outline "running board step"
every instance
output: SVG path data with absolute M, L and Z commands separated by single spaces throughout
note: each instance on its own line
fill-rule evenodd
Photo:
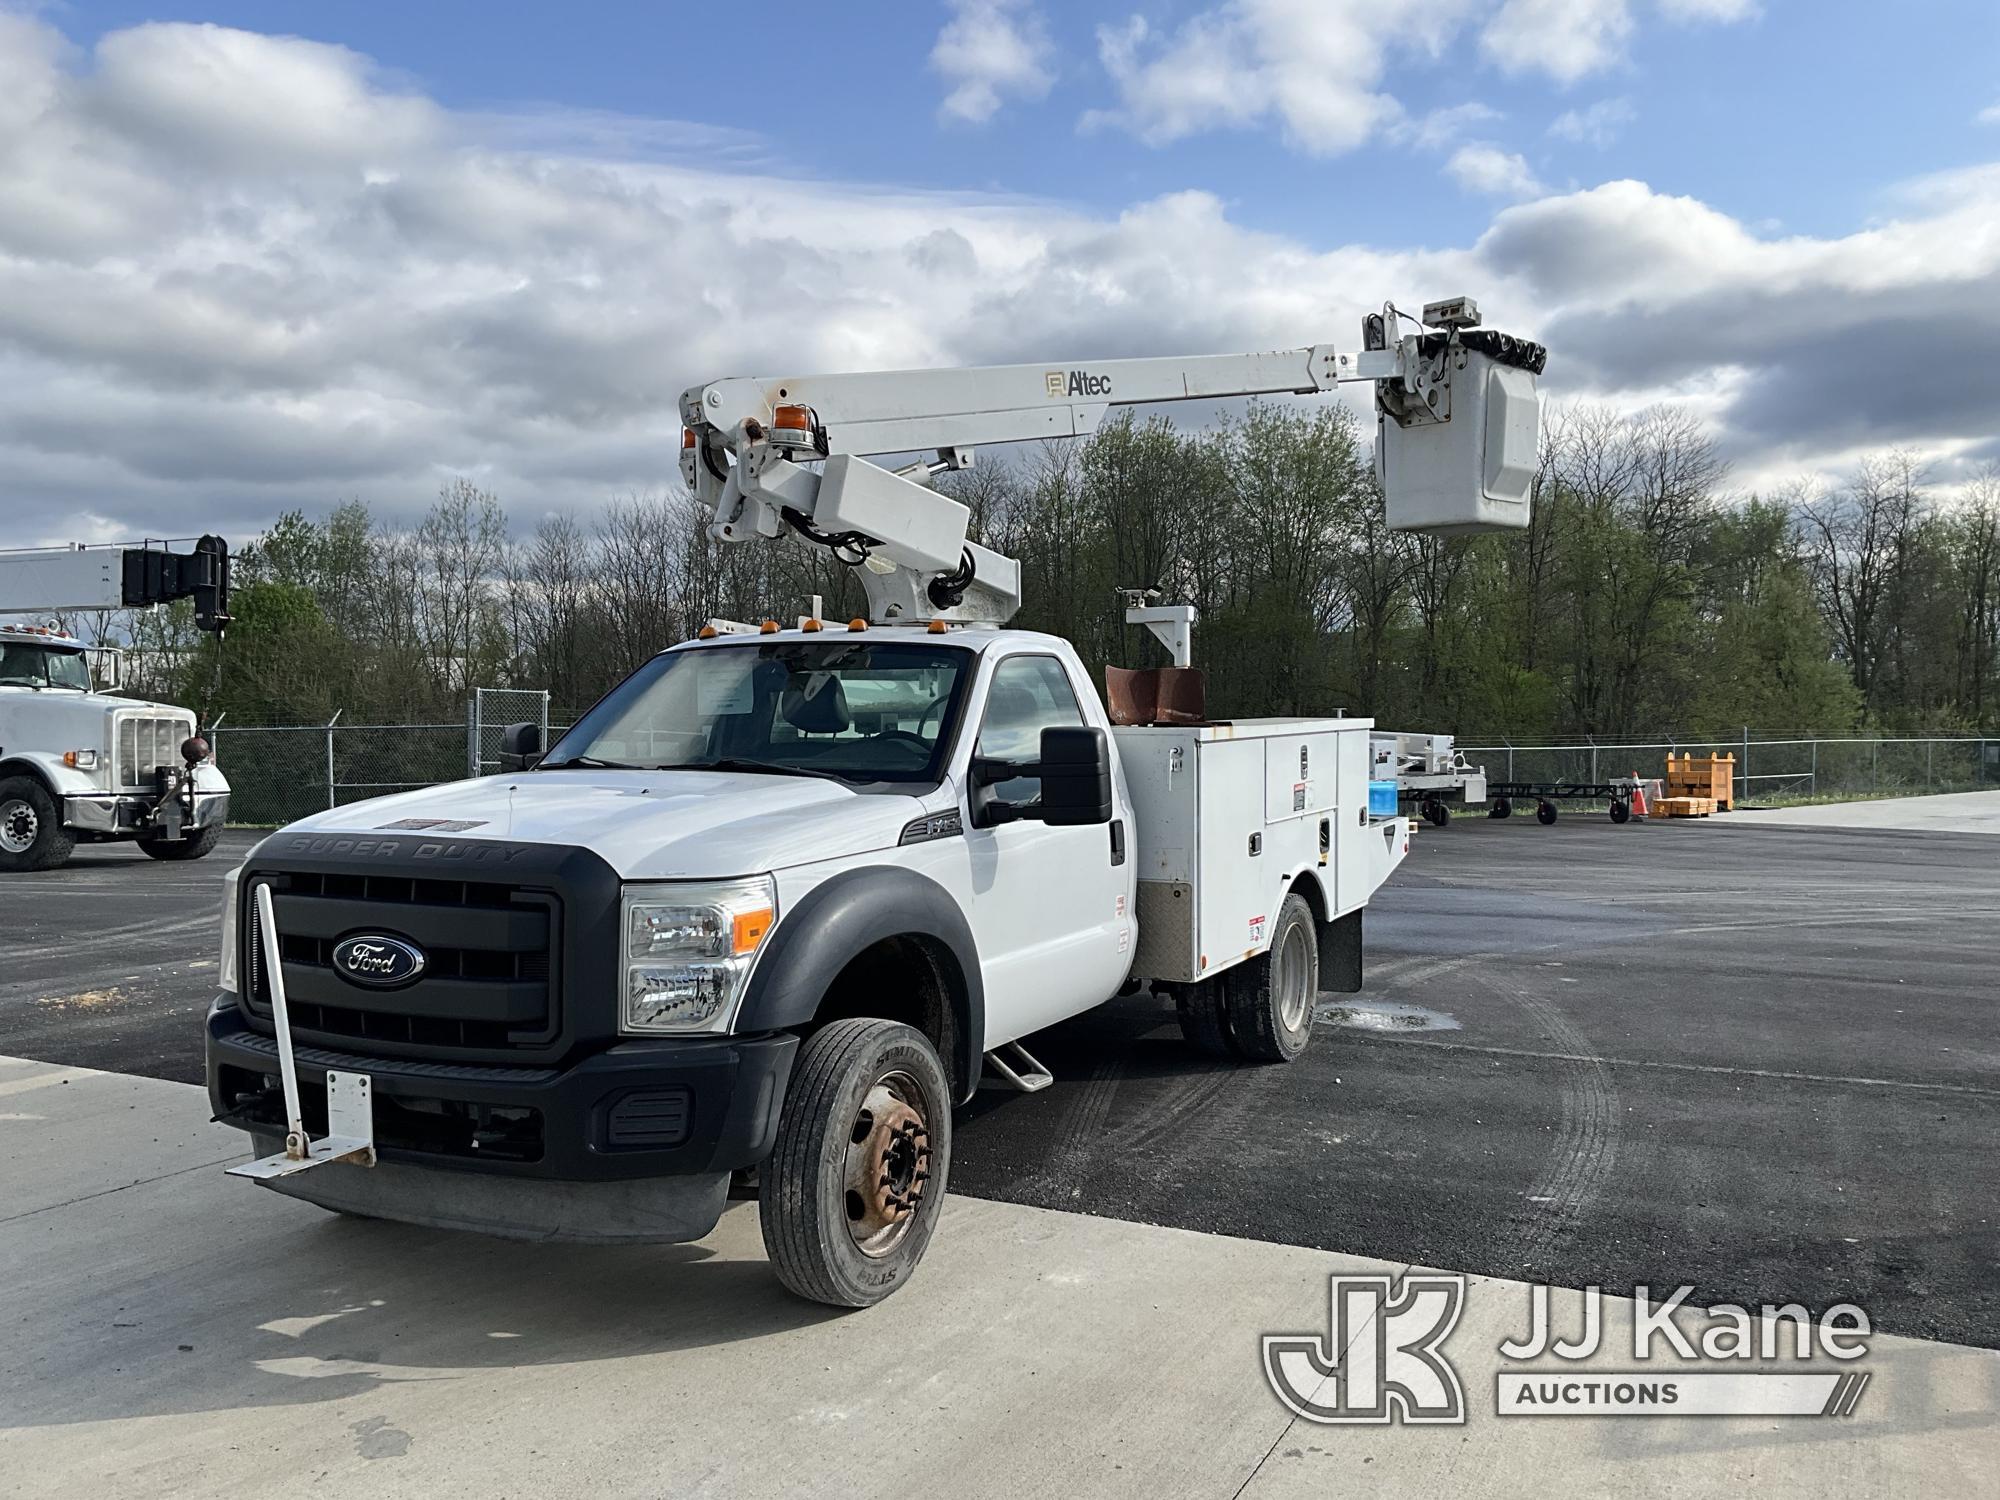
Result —
M 985 1065 L 1010 1086 L 1024 1093 L 1033 1093 L 1049 1087 L 1054 1082 L 1052 1073 L 1018 1042 L 1011 1042 L 985 1054 Z

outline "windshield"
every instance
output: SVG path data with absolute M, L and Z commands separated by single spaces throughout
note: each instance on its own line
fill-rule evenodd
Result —
M 590 711 L 551 749 L 542 766 L 609 766 L 617 768 L 704 768 L 831 776 L 846 780 L 935 783 L 942 775 L 942 762 L 972 658 L 963 648 L 909 643 L 873 643 L 836 639 L 721 646 L 663 653 L 642 667 Z
M 39 645 L 9 643 L 0 646 L 0 685 L 66 688 L 89 691 L 91 684 L 83 655 L 79 652 L 55 650 Z

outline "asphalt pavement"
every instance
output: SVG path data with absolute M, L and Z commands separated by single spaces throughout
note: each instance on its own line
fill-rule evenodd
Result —
M 1991 836 L 1942 830 L 1914 803 L 1919 829 L 1762 826 L 1726 818 L 1614 826 L 1602 817 L 1567 816 L 1555 826 L 1470 819 L 1419 833 L 1413 854 L 1369 910 L 1369 983 L 1360 997 L 1324 997 L 1314 1046 L 1291 1067 L 1220 1066 L 1181 1043 L 1167 1006 L 1142 993 L 1032 1039 L 1058 1082 L 1032 1098 L 988 1088 L 961 1116 L 953 1158 L 957 1195 L 1574 1287 L 1696 1284 L 1706 1300 L 1862 1304 L 1881 1330 L 2000 1348 L 2000 1042 L 1995 1041 L 2000 939 L 2000 845 Z M 201 865 L 159 866 L 121 845 L 83 851 L 69 868 L 0 885 L 0 1054 L 186 1082 L 200 1080 L 200 1019 L 213 990 L 218 878 L 253 836 L 237 835 Z

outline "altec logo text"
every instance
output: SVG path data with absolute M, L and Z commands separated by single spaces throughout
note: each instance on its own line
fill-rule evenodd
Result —
M 1111 378 L 1107 375 L 1094 375 L 1082 370 L 1067 371 L 1053 370 L 1045 374 L 1046 393 L 1052 397 L 1063 398 L 1083 396 L 1107 397 L 1111 395 Z

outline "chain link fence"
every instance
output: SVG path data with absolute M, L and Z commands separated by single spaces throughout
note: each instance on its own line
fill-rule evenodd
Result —
M 499 738 L 507 723 L 538 722 L 550 742 L 549 695 L 542 691 L 478 689 L 469 701 L 463 723 L 377 724 L 348 723 L 340 713 L 325 725 L 237 726 L 223 719 L 207 731 L 219 765 L 231 784 L 230 820 L 247 825 L 278 826 L 334 806 L 498 771 Z
M 542 729 L 544 745 L 548 743 L 549 714 L 549 693 L 543 690 L 499 689 L 478 688 L 468 701 L 467 747 L 468 751 L 467 774 L 473 776 L 491 774 L 500 769 L 499 757 L 503 732 L 508 725 L 516 723 L 534 723 Z
M 2000 738 L 1900 738 L 1744 739 L 1533 745 L 1489 744 L 1458 747 L 1470 763 L 1484 766 L 1491 779 L 1518 782 L 1598 782 L 1618 776 L 1659 776 L 1668 755 L 1734 754 L 1736 790 L 1740 801 L 1875 795 L 1915 795 L 2000 787 Z
M 468 701 L 465 722 L 387 725 L 334 722 L 307 726 L 239 727 L 223 722 L 210 731 L 221 767 L 232 785 L 230 819 L 241 824 L 276 826 L 334 806 L 499 770 L 499 735 L 510 722 L 540 722 L 551 745 L 566 726 L 550 724 L 549 696 L 543 691 L 481 689 Z M 1658 777 L 1669 754 L 1735 754 L 1737 790 L 1741 801 L 1869 795 L 1909 795 L 2000 787 L 2000 739 L 1738 739 L 1546 745 L 1461 745 L 1460 751 L 1494 780 L 1583 783 L 1631 775 Z

